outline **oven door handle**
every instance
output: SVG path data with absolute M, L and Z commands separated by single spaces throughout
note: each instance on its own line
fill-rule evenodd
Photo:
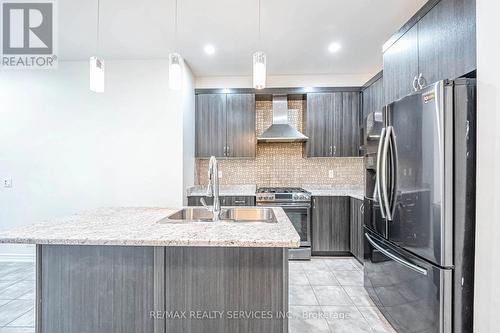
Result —
M 390 252 L 379 245 L 366 233 L 365 232 L 365 236 L 369 243 L 376 249 L 389 258 L 395 261 L 401 265 L 406 267 L 422 275 L 427 276 L 428 274 L 427 270 L 421 267 L 411 263 Z

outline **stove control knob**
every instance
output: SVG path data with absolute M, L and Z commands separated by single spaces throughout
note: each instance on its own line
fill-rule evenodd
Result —
M 299 195 L 297 194 L 293 194 L 293 200 L 298 200 L 299 199 Z

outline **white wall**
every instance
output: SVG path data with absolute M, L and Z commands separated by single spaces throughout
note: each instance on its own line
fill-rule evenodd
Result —
M 182 206 L 185 186 L 193 184 L 194 170 L 194 82 L 190 69 L 186 66 L 183 91 L 175 92 L 168 89 L 168 60 L 153 60 L 149 61 L 106 61 L 106 87 L 103 95 L 88 91 L 88 62 L 62 62 L 56 71 L 0 71 L 0 177 L 12 177 L 13 188 L 0 188 L 0 229 L 10 228 L 99 206 Z M 0 254 L 27 252 L 22 247 L 1 245 Z
M 478 108 L 477 115 L 478 119 L 477 195 L 475 294 L 475 305 L 474 314 L 475 326 L 474 331 L 478 333 L 498 332 L 498 319 L 500 315 L 500 266 L 499 262 L 500 254 L 500 178 L 498 174 L 500 170 L 500 41 L 498 33 L 500 29 L 500 22 L 498 18 L 500 11 L 500 2 L 491 0 L 477 0 L 478 84 Z
M 357 86 L 361 86 L 367 82 L 372 77 L 377 73 L 371 74 L 361 74 L 329 75 L 290 75 L 268 76 L 266 84 L 267 87 L 336 87 Z M 196 88 L 249 88 L 253 87 L 252 78 L 251 76 L 226 76 L 224 77 L 196 77 Z

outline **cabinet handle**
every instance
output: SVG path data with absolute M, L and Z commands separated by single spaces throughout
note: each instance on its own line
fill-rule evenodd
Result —
M 244 200 L 235 200 L 234 203 L 237 204 L 246 204 L 246 201 Z
M 332 156 L 333 154 L 333 149 L 331 145 L 329 148 L 329 155 Z
M 418 91 L 418 79 L 416 75 L 413 80 L 412 84 L 414 91 Z
M 313 198 L 313 208 L 316 208 L 316 198 Z
M 362 213 L 363 215 L 364 211 L 364 204 L 363 202 L 360 206 L 360 213 Z
M 334 145 L 334 153 L 333 153 L 335 157 L 336 155 L 336 145 Z
M 227 146 L 224 146 L 224 156 L 227 156 Z
M 230 147 L 228 145 L 226 148 L 226 156 L 229 156 Z
M 426 82 L 425 78 L 424 78 L 422 73 L 420 73 L 418 77 L 417 84 L 418 82 L 419 89 L 423 89 L 426 84 Z

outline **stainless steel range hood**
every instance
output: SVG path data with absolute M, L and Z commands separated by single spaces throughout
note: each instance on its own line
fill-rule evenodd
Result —
M 290 125 L 288 123 L 288 103 L 286 95 L 273 95 L 273 122 L 271 126 L 262 133 L 262 135 L 257 138 L 258 142 L 304 142 L 308 140 L 308 137 L 303 134 Z

